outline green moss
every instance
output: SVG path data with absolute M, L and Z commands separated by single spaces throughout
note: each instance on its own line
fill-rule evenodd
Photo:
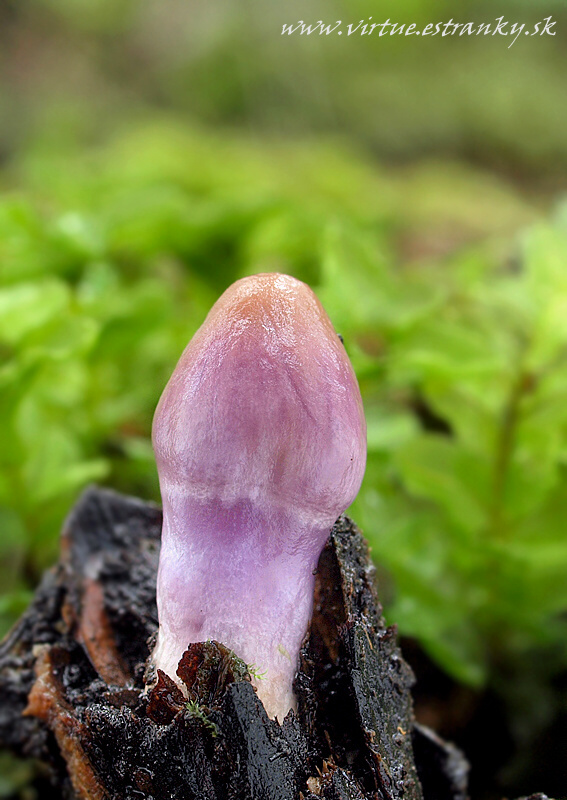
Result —
M 189 714 L 189 716 L 197 719 L 201 721 L 203 725 L 213 738 L 217 737 L 219 732 L 216 724 L 208 717 L 203 708 L 201 708 L 195 701 L 190 701 L 186 703 L 186 709 Z

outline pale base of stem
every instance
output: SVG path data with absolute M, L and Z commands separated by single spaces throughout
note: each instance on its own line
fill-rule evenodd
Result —
M 263 673 L 260 665 L 250 664 L 243 653 L 234 650 L 237 656 L 246 662 L 254 673 L 252 681 L 268 715 L 272 719 L 276 719 L 281 723 L 290 710 L 297 711 L 297 701 L 292 687 L 297 665 L 292 665 L 288 653 L 281 653 L 281 657 L 288 663 L 287 669 L 272 669 Z M 177 669 L 180 659 L 190 643 L 183 645 L 160 632 L 152 657 L 155 668 L 160 669 L 176 682 L 186 696 L 187 688 L 177 675 Z M 229 643 L 222 642 L 225 646 L 230 647 Z

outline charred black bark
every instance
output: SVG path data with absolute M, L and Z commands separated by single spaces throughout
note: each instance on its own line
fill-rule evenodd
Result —
M 413 677 L 397 646 L 395 629 L 385 626 L 375 588 L 374 573 L 363 538 L 348 517 L 339 518 L 319 562 L 313 620 L 301 653 L 296 683 L 298 714 L 290 712 L 282 724 L 269 719 L 249 680 L 246 666 L 218 642 L 190 646 L 177 673 L 187 686 L 187 698 L 163 672 L 149 692 L 144 683 L 146 663 L 157 627 L 155 588 L 162 513 L 155 507 L 94 488 L 83 496 L 64 527 L 61 563 L 46 576 L 29 610 L 0 647 L 0 743 L 25 757 L 34 757 L 50 765 L 51 779 L 66 798 L 125 800 L 179 798 L 186 800 L 371 800 L 465 800 L 467 764 L 459 752 L 414 723 L 410 693 Z

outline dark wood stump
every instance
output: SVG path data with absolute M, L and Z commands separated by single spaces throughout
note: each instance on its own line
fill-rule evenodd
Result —
M 466 800 L 467 763 L 458 750 L 414 722 L 410 691 L 414 679 L 397 646 L 395 628 L 385 626 L 375 587 L 374 572 L 363 537 L 348 517 L 338 519 L 320 559 L 316 581 L 314 616 L 302 650 L 296 682 L 298 713 L 290 712 L 281 725 L 269 719 L 250 682 L 246 666 L 218 642 L 193 645 L 185 653 L 179 673 L 187 686 L 187 697 L 161 672 L 152 690 L 145 685 L 148 658 L 157 627 L 155 588 L 162 516 L 159 508 L 94 487 L 85 493 L 69 517 L 62 536 L 62 554 L 59 564 L 46 575 L 28 611 L 0 647 L 0 744 L 23 757 L 33 757 L 48 765 L 51 780 L 64 798 L 128 800 L 136 798 L 199 800 L 371 800 Z

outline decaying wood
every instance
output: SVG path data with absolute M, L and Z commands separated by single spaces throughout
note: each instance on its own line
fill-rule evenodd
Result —
M 157 508 L 107 491 L 92 488 L 83 496 L 64 527 L 61 562 L 44 579 L 29 610 L 0 647 L 0 743 L 24 757 L 34 757 L 50 765 L 51 779 L 68 800 L 119 800 L 181 798 L 185 800 L 371 800 L 466 800 L 467 763 L 459 752 L 414 722 L 410 693 L 413 677 L 397 646 L 395 629 L 386 627 L 376 594 L 374 573 L 362 535 L 346 516 L 338 520 L 319 562 L 313 619 L 301 653 L 296 685 L 298 712 L 290 712 L 282 724 L 269 719 L 251 684 L 246 665 L 215 641 L 190 646 L 177 671 L 187 690 L 187 698 L 169 677 L 159 672 L 152 689 L 145 685 L 146 663 L 157 627 L 155 588 L 162 514 Z

